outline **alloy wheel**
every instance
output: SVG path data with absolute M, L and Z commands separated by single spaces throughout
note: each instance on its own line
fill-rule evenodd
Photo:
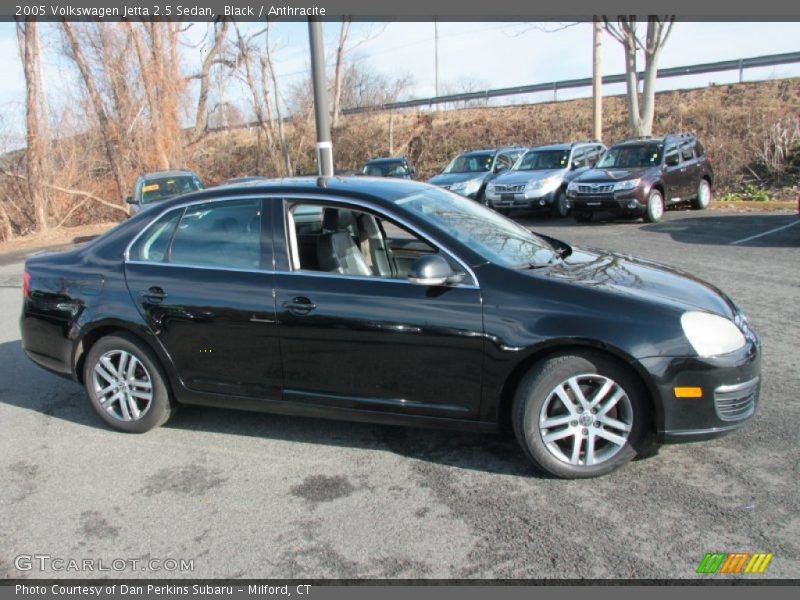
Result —
M 110 415 L 117 420 L 130 422 L 139 420 L 148 412 L 153 400 L 153 384 L 150 374 L 144 364 L 135 355 L 123 350 L 111 350 L 100 356 L 93 369 L 93 386 L 98 403 Z
M 568 378 L 553 389 L 542 406 L 539 417 L 539 434 L 550 454 L 564 463 L 575 466 L 595 466 L 609 461 L 625 447 L 633 427 L 633 410 L 631 402 L 625 390 L 614 380 L 598 374 L 582 374 Z

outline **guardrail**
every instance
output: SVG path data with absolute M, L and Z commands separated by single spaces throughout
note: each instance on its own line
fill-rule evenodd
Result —
M 344 108 L 342 114 L 351 114 L 428 106 L 452 102 L 461 102 L 513 95 L 552 91 L 556 100 L 558 91 L 592 86 L 592 77 L 573 79 L 463 93 L 407 100 L 371 106 Z M 659 79 L 718 72 L 739 70 L 739 82 L 743 81 L 744 70 L 750 68 L 783 65 L 800 62 L 800 51 L 791 53 L 777 54 L 677 67 L 659 69 L 656 74 Z M 627 79 L 625 74 L 603 76 L 602 84 L 624 83 Z M 643 77 L 644 73 L 640 71 L 639 78 Z

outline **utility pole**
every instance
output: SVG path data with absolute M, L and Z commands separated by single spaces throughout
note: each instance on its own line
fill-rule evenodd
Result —
M 593 23 L 593 78 L 592 82 L 593 102 L 593 139 L 602 140 L 602 77 L 601 60 L 602 38 L 602 19 L 598 16 L 594 16 Z
M 309 17 L 308 22 L 311 59 L 312 80 L 313 86 L 317 141 L 316 146 L 318 171 L 319 177 L 330 177 L 334 174 L 328 98 L 324 60 L 323 39 L 321 21 Z
M 438 18 L 434 16 L 435 52 L 435 96 L 439 97 L 439 64 L 438 41 Z

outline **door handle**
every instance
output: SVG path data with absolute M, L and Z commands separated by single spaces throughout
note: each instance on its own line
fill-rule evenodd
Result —
M 296 297 L 289 301 L 282 302 L 282 306 L 292 313 L 298 315 L 305 315 L 316 309 L 316 305 L 309 299 L 305 297 Z
M 154 286 L 141 293 L 142 298 L 149 303 L 154 304 L 159 304 L 168 297 L 167 293 L 160 287 Z

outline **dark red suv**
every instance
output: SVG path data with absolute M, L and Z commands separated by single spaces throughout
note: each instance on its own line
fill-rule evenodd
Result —
M 694 134 L 685 133 L 668 135 L 662 138 L 642 138 L 624 141 L 611 147 L 592 169 L 573 180 L 568 187 L 567 194 L 575 218 L 579 221 L 589 221 L 595 212 L 609 212 L 621 216 L 640 216 L 651 222 L 660 221 L 667 206 L 690 201 L 696 209 L 707 209 L 712 196 L 713 172 L 710 161 L 703 147 Z

